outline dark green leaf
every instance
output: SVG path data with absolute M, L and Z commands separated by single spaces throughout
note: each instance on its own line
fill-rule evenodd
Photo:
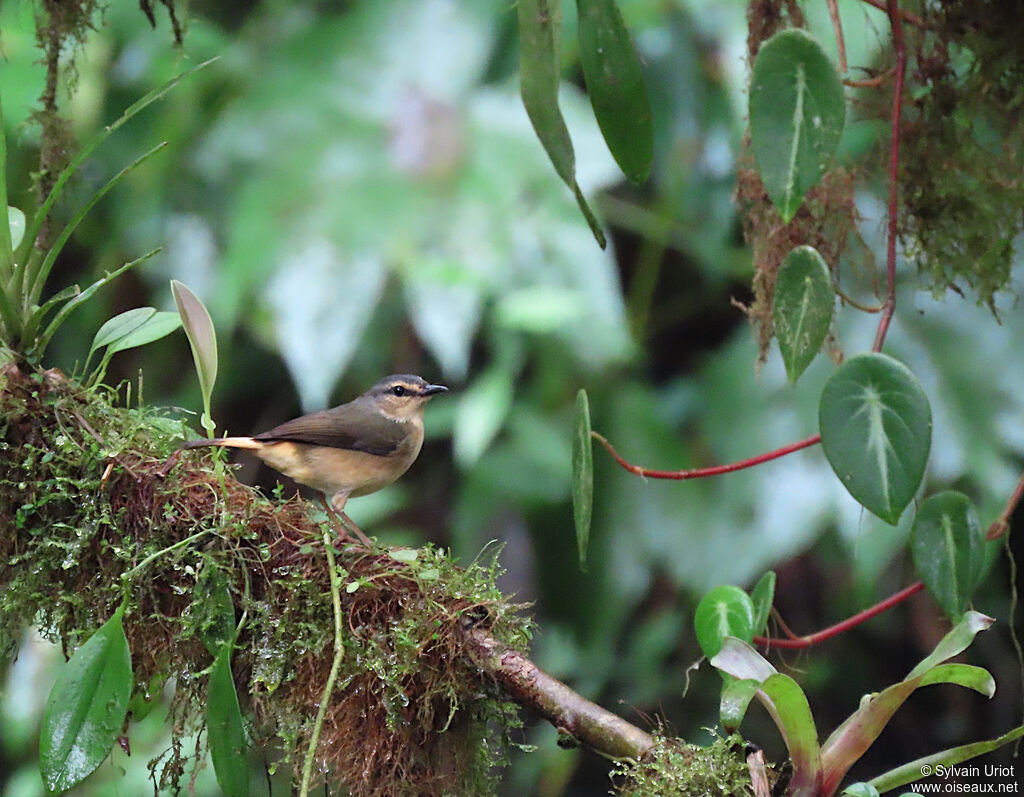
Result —
M 809 246 L 800 246 L 791 251 L 778 270 L 774 291 L 773 308 L 774 327 L 789 381 L 794 384 L 821 348 L 832 320 L 834 305 L 834 293 L 828 267 L 818 251 Z
M 122 623 L 124 605 L 78 649 L 61 672 L 48 698 L 40 732 L 40 766 L 47 789 L 54 792 L 64 791 L 79 783 L 98 767 L 109 753 L 122 727 L 133 686 L 130 652 Z
M 623 172 L 633 183 L 642 184 L 649 176 L 653 155 L 653 129 L 650 105 L 638 56 L 615 0 L 577 0 L 580 58 L 590 100 L 601 131 L 609 148 Z
M 589 403 L 586 391 L 582 389 L 577 394 L 575 408 L 574 431 L 572 451 L 572 489 L 574 516 L 578 548 L 580 567 L 584 569 L 588 547 L 592 513 L 593 493 L 593 460 Z
M 760 681 L 753 679 L 744 679 L 728 682 L 723 686 L 720 703 L 720 722 L 727 733 L 733 733 L 739 729 L 750 702 L 760 688 Z
M 823 449 L 834 471 L 855 499 L 883 520 L 894 525 L 920 485 L 930 451 L 932 420 L 929 402 L 918 380 L 903 364 L 883 354 L 870 353 L 856 356 L 839 367 L 825 385 L 820 399 L 819 418 Z
M 981 577 L 984 563 L 984 539 L 975 508 L 968 497 L 956 491 L 947 491 L 929 497 L 923 502 L 914 519 L 912 530 L 911 546 L 916 573 L 945 612 L 954 622 L 967 609 L 971 596 Z
M 776 580 L 776 574 L 772 571 L 768 571 L 761 577 L 751 593 L 751 597 L 754 609 L 753 633 L 757 635 L 765 632 L 773 603 Z
M 230 660 L 232 644 L 223 645 L 216 658 L 210 675 L 208 687 L 207 724 L 209 748 L 217 780 L 225 797 L 246 797 L 249 793 L 249 771 L 246 740 L 241 712 L 232 675 Z
M 786 223 L 792 219 L 808 191 L 817 183 L 835 153 L 844 126 L 845 106 L 840 77 L 818 42 L 811 35 L 800 29 L 788 29 L 777 33 L 761 46 L 754 63 L 750 93 L 750 139 L 757 167 L 768 195 Z
M 190 611 L 195 624 L 196 632 L 212 656 L 217 657 L 225 644 L 231 642 L 234 636 L 236 624 L 235 609 L 224 571 L 208 560 L 200 571 L 193 589 L 193 600 Z
M 521 93 L 528 116 L 557 173 L 572 190 L 585 217 L 602 249 L 607 245 L 604 233 L 588 205 L 576 181 L 574 152 L 569 133 L 558 105 L 559 73 L 560 64 L 558 42 L 561 23 L 561 6 L 559 0 L 521 0 L 517 3 L 520 40 L 520 69 Z
M 113 317 L 103 324 L 96 333 L 89 351 L 89 357 L 99 349 L 112 343 L 132 332 L 157 313 L 156 309 L 152 307 L 139 307 L 121 313 Z
M 702 651 L 710 659 L 720 652 L 724 638 L 730 636 L 748 642 L 752 639 L 754 632 L 754 607 L 750 596 L 737 586 L 723 585 L 709 591 L 700 602 L 695 613 L 695 632 Z
M 112 354 L 121 351 L 142 346 L 162 338 L 178 329 L 182 324 L 179 313 L 172 311 L 161 311 L 154 314 L 133 331 L 124 336 L 110 345 L 108 352 Z

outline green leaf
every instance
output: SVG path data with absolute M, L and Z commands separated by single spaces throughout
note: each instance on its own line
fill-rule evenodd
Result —
M 192 603 L 190 609 L 197 634 L 212 656 L 217 657 L 225 645 L 233 640 L 236 626 L 235 609 L 229 588 L 227 577 L 223 570 L 207 560 L 200 571 L 193 589 Z
M 172 311 L 158 311 L 136 329 L 112 344 L 108 350 L 111 354 L 148 344 L 164 337 L 181 327 L 182 323 L 179 313 Z
M 390 551 L 389 556 L 396 561 L 407 564 L 412 564 L 418 560 L 420 551 L 414 548 L 401 548 Z
M 920 682 L 919 687 L 935 684 L 952 684 L 972 689 L 989 698 L 994 696 L 996 688 L 995 681 L 989 672 L 983 668 L 971 665 L 957 663 L 937 665 L 927 672 Z
M 930 451 L 932 418 L 928 399 L 916 377 L 900 362 L 883 354 L 869 353 L 856 356 L 844 363 L 827 381 L 820 398 L 819 419 L 823 449 L 834 471 L 855 499 L 883 520 L 894 525 L 920 485 Z
M 133 686 L 130 652 L 122 623 L 124 608 L 123 604 L 75 653 L 60 673 L 47 701 L 40 732 L 40 765 L 44 782 L 50 792 L 60 792 L 69 789 L 82 781 L 99 766 L 109 753 L 123 725 Z
M 933 772 L 937 766 L 950 767 L 993 751 L 1024 736 L 1024 724 L 995 739 L 972 743 L 944 750 L 912 761 L 874 778 L 870 783 L 883 793 L 921 779 L 923 767 L 930 767 Z
M 17 248 L 21 242 L 25 232 L 26 226 L 26 218 L 23 212 L 16 207 L 8 206 L 8 222 L 12 248 Z
M 947 491 L 929 497 L 922 503 L 914 519 L 911 534 L 911 548 L 916 572 L 945 613 L 955 622 L 967 608 L 972 594 L 981 579 L 984 562 L 984 539 L 975 508 L 968 497 L 956 491 Z
M 218 367 L 218 357 L 215 330 L 209 314 L 202 302 L 182 283 L 176 280 L 171 280 L 171 289 L 180 317 L 191 347 L 204 404 L 204 426 L 212 437 L 213 425 L 210 416 L 210 403 Z
M 960 683 L 961 678 L 969 688 L 976 688 L 978 675 L 956 670 L 940 670 L 938 675 L 929 675 L 932 671 L 967 648 L 978 632 L 989 627 L 993 619 L 969 610 L 960 621 L 908 675 L 904 680 L 861 702 L 859 708 L 844 721 L 830 736 L 822 747 L 822 794 L 832 793 L 849 770 L 879 736 L 895 712 L 915 690 L 925 683 L 926 678 L 933 678 L 928 683 L 937 683 L 945 677 L 952 683 Z
M 773 665 L 769 662 L 749 643 L 734 637 L 728 637 L 722 641 L 720 651 L 709 660 L 712 666 L 733 677 L 741 680 L 750 679 L 756 680 L 760 684 L 772 675 L 777 672 Z
M 724 638 L 732 636 L 749 643 L 754 633 L 754 605 L 749 595 L 737 586 L 723 585 L 712 589 L 702 598 L 695 612 L 695 632 L 702 651 L 710 659 L 720 652 Z
M 558 104 L 559 72 L 560 66 L 558 44 L 561 22 L 561 0 L 520 0 L 517 5 L 520 40 L 520 74 L 522 99 L 532 125 L 559 176 L 572 190 L 579 206 L 601 248 L 607 247 L 605 235 L 576 182 L 575 169 L 575 156 L 570 136 Z
M 572 451 L 572 489 L 573 509 L 580 568 L 585 569 L 591 525 L 593 500 L 593 457 L 589 403 L 586 391 L 582 389 L 577 394 L 575 405 L 574 428 Z
M 653 157 L 653 126 L 650 106 L 638 56 L 615 0 L 577 0 L 580 58 L 590 100 L 601 131 L 609 148 L 623 172 L 633 183 L 642 184 L 648 177 Z
M 777 672 L 764 681 L 758 694 L 771 714 L 786 743 L 793 768 L 793 775 L 787 791 L 791 794 L 812 794 L 818 781 L 821 764 L 821 757 L 816 728 L 808 701 L 800 686 L 789 676 Z
M 720 703 L 720 722 L 727 733 L 733 733 L 739 729 L 750 702 L 760 688 L 761 682 L 755 679 L 744 679 L 728 682 L 723 686 Z
M 155 314 L 157 310 L 152 307 L 141 307 L 125 311 L 113 317 L 103 324 L 96 333 L 92 342 L 87 359 L 99 349 L 110 344 L 131 333 Z
M 758 171 L 768 194 L 786 223 L 792 219 L 807 193 L 821 178 L 836 150 L 844 126 L 845 106 L 840 77 L 818 42 L 811 35 L 800 29 L 789 29 L 778 32 L 760 47 L 753 68 L 750 93 L 750 140 Z
M 504 425 L 512 405 L 514 389 L 514 373 L 518 366 L 512 360 L 506 359 L 494 364 L 463 392 L 458 401 L 456 421 L 453 431 L 454 458 L 463 469 L 474 465 L 486 451 Z
M 842 793 L 843 797 L 879 797 L 879 791 L 871 783 L 859 782 L 851 784 L 844 789 Z
M 765 631 L 773 602 L 776 583 L 776 574 L 772 571 L 768 571 L 758 581 L 751 593 L 754 610 L 753 633 L 757 635 Z
M 225 797 L 246 797 L 249 793 L 249 771 L 246 742 L 243 721 L 231 669 L 230 659 L 233 645 L 229 644 L 222 647 L 216 658 L 209 678 L 208 689 L 207 726 L 209 748 L 217 780 Z
M 828 267 L 817 250 L 809 246 L 799 246 L 790 252 L 779 268 L 774 289 L 773 312 L 774 327 L 789 381 L 794 384 L 820 350 L 832 321 L 835 296 Z

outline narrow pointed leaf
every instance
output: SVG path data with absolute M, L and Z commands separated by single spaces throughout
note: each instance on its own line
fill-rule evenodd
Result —
M 40 766 L 47 789 L 52 792 L 66 791 L 83 780 L 99 766 L 109 753 L 122 727 L 133 687 L 130 653 L 122 624 L 123 606 L 75 652 L 60 674 L 46 702 L 40 733 Z
M 572 451 L 572 491 L 574 516 L 580 565 L 581 569 L 585 569 L 592 514 L 593 492 L 593 460 L 589 401 L 586 391 L 581 389 L 577 395 L 575 407 L 574 432 Z
M 777 33 L 761 46 L 753 67 L 750 92 L 750 140 L 758 171 L 770 198 L 786 222 L 792 219 L 807 193 L 819 180 L 835 153 L 844 126 L 845 106 L 841 81 L 838 73 L 820 45 L 811 35 L 800 29 L 788 29 Z
M 89 357 L 99 349 L 116 341 L 137 329 L 158 311 L 152 307 L 140 307 L 128 310 L 113 317 L 103 324 L 96 332 L 89 351 Z
M 763 699 L 785 740 L 793 767 L 793 776 L 787 791 L 791 794 L 812 794 L 817 792 L 821 761 L 816 728 L 806 695 L 793 678 L 777 672 L 763 682 L 758 696 Z
M 559 38 L 561 23 L 561 0 L 521 0 L 517 4 L 520 41 L 520 66 L 521 96 L 532 125 L 559 176 L 573 192 L 580 208 L 601 248 L 606 246 L 605 235 L 576 182 L 575 169 L 575 157 L 572 142 L 558 103 L 558 91 L 560 80 Z
M 967 649 L 973 641 L 977 633 L 988 629 L 995 621 L 990 617 L 975 611 L 968 611 L 934 648 L 932 652 L 915 667 L 907 677 L 907 681 L 924 675 L 933 668 Z
M 768 571 L 758 581 L 751 593 L 754 610 L 753 633 L 757 635 L 765 631 L 773 603 L 776 580 L 776 574 L 772 571 Z
M 825 385 L 820 399 L 819 420 L 823 449 L 834 471 L 854 498 L 870 511 L 894 526 L 921 483 L 930 450 L 932 423 L 931 409 L 926 394 L 915 376 L 900 362 L 884 354 L 870 353 L 853 357 L 838 368 Z
M 175 331 L 183 325 L 178 312 L 170 311 L 158 311 L 150 317 L 137 328 L 110 345 L 108 352 L 113 353 L 145 345 L 160 339 Z
M 921 687 L 936 684 L 952 684 L 972 689 L 989 698 L 994 696 L 996 689 L 995 681 L 989 672 L 983 668 L 971 665 L 956 663 L 948 663 L 934 667 L 924 675 L 919 685 Z
M 12 248 L 17 248 L 21 242 L 25 232 L 26 226 L 26 218 L 23 212 L 19 209 L 12 206 L 8 206 L 8 224 Z
M 726 683 L 723 687 L 720 702 L 720 721 L 726 732 L 731 734 L 739 729 L 750 702 L 760 688 L 760 681 L 753 679 L 744 679 Z
M 204 415 L 208 415 L 212 393 L 217 374 L 218 358 L 215 330 L 209 314 L 202 302 L 182 283 L 176 280 L 171 280 L 171 289 L 180 317 L 191 347 L 204 403 Z
M 800 246 L 791 251 L 779 268 L 774 289 L 773 312 L 774 327 L 789 381 L 794 384 L 819 351 L 825 339 L 832 321 L 835 296 L 828 267 L 818 251 L 809 246 Z
M 653 156 L 653 127 L 650 105 L 638 56 L 615 0 L 577 0 L 580 58 L 589 97 L 599 126 L 609 149 L 625 175 L 636 184 L 644 183 L 649 174 Z
M 1024 724 L 995 739 L 972 743 L 948 749 L 920 758 L 889 771 L 871 780 L 870 783 L 883 793 L 923 778 L 922 769 L 929 766 L 933 772 L 937 766 L 949 767 L 991 752 L 1024 736 Z
M 980 581 L 984 564 L 984 531 L 980 526 L 974 505 L 967 496 L 955 491 L 947 491 L 929 497 L 923 502 L 914 519 L 911 535 L 911 547 L 916 573 L 946 614 L 955 621 L 967 609 L 972 593 Z
M 225 797 L 247 797 L 249 793 L 249 771 L 246 740 L 242 716 L 232 675 L 230 660 L 232 645 L 228 644 L 222 647 L 216 658 L 210 675 L 208 688 L 207 725 L 210 752 L 217 780 Z
M 710 659 L 721 651 L 723 640 L 727 637 L 735 637 L 749 643 L 754 633 L 754 607 L 750 596 L 738 587 L 730 585 L 722 585 L 711 590 L 702 598 L 695 612 L 695 632 L 704 655 Z

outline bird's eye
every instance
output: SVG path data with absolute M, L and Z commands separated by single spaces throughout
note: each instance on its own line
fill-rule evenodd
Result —
M 406 395 L 407 391 L 405 387 L 401 385 L 397 385 L 392 388 L 392 393 L 396 396 L 401 396 Z

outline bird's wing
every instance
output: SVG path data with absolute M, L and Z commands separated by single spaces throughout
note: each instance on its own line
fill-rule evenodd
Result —
M 386 456 L 393 453 L 408 433 L 403 425 L 374 413 L 345 411 L 350 407 L 343 406 L 302 416 L 257 435 L 253 439 L 264 442 L 279 442 L 284 441 L 360 451 L 380 456 Z

